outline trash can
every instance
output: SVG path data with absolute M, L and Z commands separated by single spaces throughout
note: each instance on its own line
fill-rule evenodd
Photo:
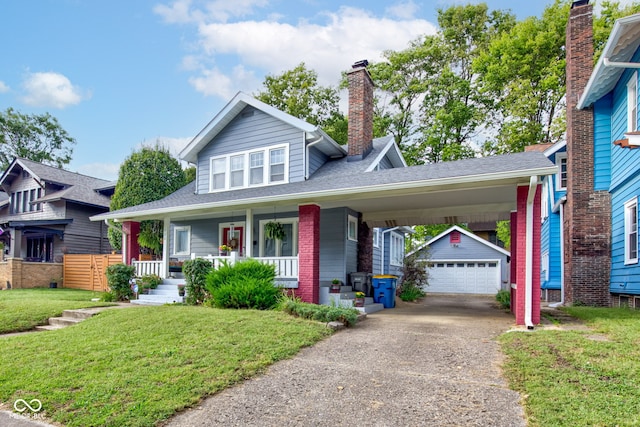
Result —
M 395 297 L 397 282 L 397 276 L 389 275 L 377 275 L 372 277 L 373 296 L 375 303 L 382 303 L 385 308 L 395 308 Z
M 353 291 L 357 291 L 364 292 L 366 296 L 372 296 L 371 289 L 371 274 L 364 272 L 350 272 L 350 278 L 351 284 Z

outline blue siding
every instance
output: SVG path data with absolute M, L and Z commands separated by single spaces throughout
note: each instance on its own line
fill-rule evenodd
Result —
M 324 163 L 328 161 L 328 156 L 327 156 L 316 148 L 312 146 L 309 150 L 309 176 L 313 175 Z
M 346 265 L 347 249 L 346 240 L 347 218 L 346 209 L 341 208 L 321 210 L 320 221 L 320 281 L 329 281 L 334 278 L 338 278 L 346 282 L 348 274 L 356 269 L 348 270 Z
M 612 250 L 610 289 L 612 293 L 640 294 L 640 264 L 636 264 L 624 265 L 624 203 L 636 196 L 640 196 L 640 177 L 636 175 L 631 179 L 624 183 L 612 195 L 612 229 L 611 252 Z
M 612 147 L 611 130 L 611 119 L 612 97 L 610 94 L 598 100 L 594 105 L 594 186 L 595 190 L 608 190 L 611 182 L 611 151 Z
M 198 193 L 205 193 L 209 191 L 210 157 L 225 155 L 257 148 L 287 143 L 289 145 L 289 182 L 304 181 L 303 159 L 304 151 L 303 132 L 252 107 L 247 107 L 237 116 L 205 147 L 198 154 L 197 175 Z

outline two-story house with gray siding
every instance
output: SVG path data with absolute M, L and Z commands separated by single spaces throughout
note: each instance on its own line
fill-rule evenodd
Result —
M 109 253 L 111 248 L 107 238 L 107 226 L 101 222 L 91 222 L 88 217 L 108 211 L 115 183 L 75 173 L 22 158 L 15 158 L 0 178 L 0 185 L 8 197 L 0 206 L 0 225 L 2 232 L 0 239 L 4 245 L 5 262 L 38 263 L 62 263 L 64 253 L 91 253 L 96 254 Z M 20 280 L 16 277 L 0 278 L 4 285 L 7 281 L 17 287 L 43 286 L 47 283 L 31 283 L 27 280 Z

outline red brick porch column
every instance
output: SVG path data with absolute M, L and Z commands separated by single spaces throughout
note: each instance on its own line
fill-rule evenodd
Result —
M 299 207 L 299 237 L 298 248 L 299 270 L 299 285 L 296 294 L 305 302 L 319 304 L 320 250 L 320 207 L 317 205 L 303 205 Z
M 519 186 L 517 190 L 517 208 L 516 235 L 511 237 L 512 248 L 516 247 L 517 260 L 516 271 L 516 279 L 517 287 L 515 300 L 515 304 L 512 302 L 515 312 L 516 324 L 521 325 L 525 324 L 526 285 L 527 239 L 527 200 L 529 192 L 529 186 Z M 535 189 L 536 193 L 533 203 L 533 228 L 531 237 L 532 239 L 532 280 L 531 284 L 532 288 L 531 299 L 531 320 L 534 326 L 540 323 L 540 299 L 541 295 L 540 284 L 540 241 L 541 225 L 539 216 L 541 193 L 540 186 L 536 185 Z
M 138 238 L 140 231 L 140 222 L 124 221 L 122 224 L 122 244 L 123 262 L 127 265 L 131 265 L 131 260 L 134 259 L 139 260 L 140 250 L 138 242 Z

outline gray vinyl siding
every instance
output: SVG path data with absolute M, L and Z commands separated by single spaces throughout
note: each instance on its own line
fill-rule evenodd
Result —
M 322 165 L 328 161 L 328 156 L 327 156 L 316 148 L 312 146 L 309 150 L 309 176 L 313 175 Z
M 72 203 L 66 203 L 66 217 L 74 220 L 64 228 L 64 241 L 59 244 L 55 239 L 54 250 L 54 255 L 60 255 L 62 247 L 66 247 L 66 252 L 71 253 L 109 254 L 112 249 L 109 243 L 107 233 L 107 226 L 102 221 L 94 222 L 90 221 L 88 217 L 105 212 L 105 209 L 96 208 Z
M 321 210 L 320 219 L 320 281 L 329 281 L 335 278 L 345 281 L 347 280 L 346 251 L 346 216 L 345 209 L 341 208 L 335 209 Z
M 169 253 L 171 258 L 189 259 L 192 252 L 198 256 L 217 255 L 218 251 L 218 240 L 219 229 L 218 224 L 221 222 L 228 222 L 224 219 L 204 219 L 206 220 L 186 221 L 173 222 L 170 227 L 170 244 Z M 174 237 L 174 229 L 181 226 L 191 226 L 190 243 L 190 250 L 188 255 L 184 255 L 178 256 L 174 255 L 175 242 Z
M 248 106 L 236 117 L 206 146 L 198 153 L 197 176 L 198 193 L 209 193 L 210 158 L 227 155 L 237 152 L 241 152 L 281 144 L 289 144 L 289 182 L 295 182 L 304 180 L 303 160 L 304 133 L 300 130 L 273 117 L 261 111 Z
M 392 163 L 391 162 L 387 156 L 385 156 L 379 163 L 379 168 L 380 170 L 385 169 L 392 169 L 393 167 Z
M 418 258 L 427 259 L 433 262 L 442 261 L 456 261 L 460 260 L 477 261 L 500 261 L 501 275 L 502 281 L 508 280 L 509 274 L 509 266 L 507 262 L 507 256 L 489 246 L 477 241 L 462 233 L 460 244 L 456 247 L 451 246 L 448 234 L 435 242 L 433 242 L 428 250 L 423 250 L 418 253 Z
M 0 217 L 0 221 L 5 222 L 11 221 L 30 220 L 65 219 L 65 213 L 64 202 L 56 202 L 52 203 L 41 203 L 42 211 L 36 211 L 10 214 L 11 208 L 4 210 L 6 214 Z M 22 178 L 21 174 L 11 183 L 11 187 L 7 193 L 10 197 L 13 192 L 27 191 L 40 188 L 33 178 Z M 43 192 L 42 190 L 42 196 L 57 191 L 58 187 L 54 189 L 48 184 Z
M 375 275 L 382 274 L 381 264 L 382 260 L 382 229 L 378 229 L 380 230 L 380 240 L 379 247 L 373 246 L 372 258 L 372 273 Z

